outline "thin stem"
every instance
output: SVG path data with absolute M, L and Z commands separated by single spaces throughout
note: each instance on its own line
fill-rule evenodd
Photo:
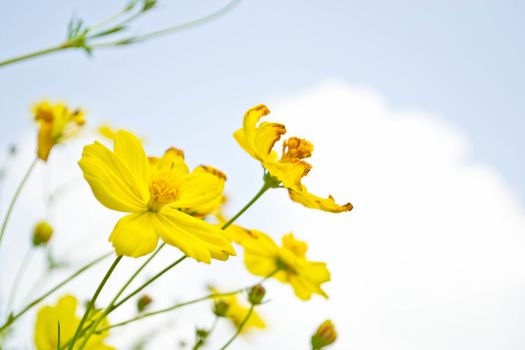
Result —
M 207 341 L 207 340 L 218 324 L 219 318 L 218 316 L 215 316 L 214 320 L 211 327 L 208 329 L 206 334 L 201 338 L 195 337 L 197 338 L 195 343 L 193 347 L 192 346 L 192 350 L 197 350 L 201 348 Z
M 10 203 L 5 217 L 0 230 L 0 245 L 2 240 L 2 239 L 6 230 L 9 219 L 15 204 L 25 184 L 30 176 L 38 161 L 38 157 L 35 158 L 26 172 L 17 188 L 13 197 Z M 0 64 L 1 67 L 1 61 Z
M 247 289 L 245 288 L 226 293 L 215 293 L 211 294 L 195 299 L 174 305 L 170 307 L 147 313 L 142 314 L 135 317 L 119 323 L 113 324 L 109 326 L 96 330 L 96 334 L 112 328 L 120 327 L 139 320 L 160 314 L 172 311 L 179 308 L 197 303 L 203 301 L 211 299 L 218 297 L 234 295 L 240 293 Z
M 160 251 L 164 247 L 166 243 L 162 243 L 157 249 L 135 272 L 122 287 L 112 300 L 108 306 L 104 310 L 102 314 L 93 324 L 89 326 L 87 330 L 87 334 L 84 336 L 83 341 L 77 350 L 82 350 L 86 345 L 96 328 L 110 312 L 120 296 L 136 277 L 146 266 Z
M 21 311 L 14 315 L 9 317 L 7 321 L 0 327 L 0 332 L 1 332 L 13 323 L 17 319 L 43 300 L 48 296 L 66 284 L 88 269 L 112 254 L 114 252 L 109 252 L 97 258 L 84 266 L 78 270 L 69 277 L 39 297 L 34 300 L 21 310 Z
M 72 350 L 77 340 L 81 330 L 88 317 L 92 310 L 97 299 L 104 286 L 114 270 L 122 258 L 122 256 L 118 256 L 110 267 L 106 274 L 100 283 L 95 292 L 89 303 L 79 324 L 76 329 L 75 333 L 69 346 L 67 349 Z
M 248 209 L 269 189 L 272 187 L 268 186 L 265 182 L 262 187 L 257 193 L 240 211 L 221 227 L 223 230 L 230 226 L 235 221 Z
M 59 45 L 27 54 L 22 55 L 9 59 L 3 60 L 5 61 L 0 61 L 0 68 L 7 65 L 27 60 L 33 58 L 51 53 L 56 52 L 70 48 L 71 47 L 64 46 L 61 44 Z
M 136 289 L 119 302 L 115 304 L 111 310 L 112 311 L 117 308 L 135 295 L 137 294 L 164 274 L 177 265 L 185 259 L 188 257 L 184 255 L 173 263 L 168 266 L 151 278 L 145 283 Z
M 23 258 L 23 259 L 15 275 L 15 279 L 12 286 L 8 299 L 7 308 L 8 312 L 12 308 L 20 282 L 23 278 L 30 259 L 33 252 L 33 248 L 34 247 L 30 246 Z
M 239 326 L 236 332 L 230 339 L 220 350 L 225 350 L 237 337 L 241 332 L 243 328 L 247 322 L 253 312 L 255 306 L 256 305 L 252 304 L 247 314 L 242 322 Z
M 225 6 L 219 10 L 203 17 L 181 24 L 166 28 L 141 35 L 118 40 L 113 42 L 97 43 L 90 46 L 93 48 L 106 48 L 113 47 L 121 45 L 126 42 L 133 43 L 150 39 L 172 33 L 181 31 L 200 25 L 205 24 L 214 20 L 224 15 L 235 8 L 242 0 L 232 0 Z

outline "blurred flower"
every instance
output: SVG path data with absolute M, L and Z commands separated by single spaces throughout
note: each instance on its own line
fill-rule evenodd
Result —
M 53 233 L 53 228 L 48 222 L 44 221 L 39 221 L 35 226 L 33 230 L 32 241 L 32 242 L 34 246 L 38 246 L 42 244 L 46 244 L 51 238 Z
M 329 345 L 333 344 L 337 338 L 337 334 L 335 328 L 333 324 L 330 320 L 327 320 L 321 324 L 318 328 L 315 334 L 312 336 L 311 340 L 312 350 L 320 350 Z
M 209 172 L 197 169 L 190 173 L 184 159 L 182 151 L 172 148 L 168 149 L 162 157 L 147 158 L 140 142 L 135 135 L 121 129 L 115 136 L 113 152 L 98 142 L 85 147 L 79 164 L 96 198 L 107 208 L 132 214 L 124 216 L 116 225 L 109 239 L 115 248 L 117 254 L 133 257 L 140 257 L 153 251 L 158 243 L 159 236 L 168 244 L 179 248 L 188 256 L 202 262 L 210 263 L 211 259 L 227 260 L 229 256 L 236 255 L 230 241 L 219 228 L 189 214 L 196 211 L 221 197 L 224 183 L 223 179 Z
M 281 185 L 288 189 L 291 199 L 307 207 L 335 213 L 349 211 L 353 206 L 349 203 L 342 205 L 337 204 L 331 195 L 326 198 L 322 198 L 309 193 L 306 188 L 301 182 L 302 178 L 307 175 L 312 166 L 303 159 L 311 156 L 314 147 L 308 140 L 292 137 L 283 142 L 282 154 L 279 159 L 277 152 L 272 150 L 275 144 L 286 131 L 285 126 L 277 123 L 263 122 L 258 125 L 259 120 L 270 113 L 269 109 L 264 105 L 258 105 L 248 110 L 244 117 L 243 127 L 234 133 L 234 137 L 242 148 L 262 164 L 270 176 L 264 179 L 274 187 Z
M 291 233 L 282 237 L 282 247 L 278 247 L 274 241 L 269 236 L 258 230 L 246 230 L 237 225 L 233 225 L 226 231 L 230 238 L 240 244 L 245 249 L 244 258 L 244 262 L 249 272 L 255 275 L 265 277 L 270 276 L 284 283 L 289 283 L 292 287 L 297 297 L 303 300 L 309 300 L 312 294 L 318 294 L 326 298 L 329 296 L 321 289 L 321 284 L 330 280 L 330 273 L 325 263 L 308 261 L 306 257 L 307 243 L 297 240 Z
M 220 317 L 220 315 L 215 312 L 217 308 L 218 303 L 223 305 L 227 305 L 226 310 L 224 316 L 231 320 L 235 327 L 238 328 L 248 314 L 250 308 L 244 306 L 240 304 L 236 296 L 232 294 L 227 296 L 219 296 L 214 298 L 214 310 L 215 314 Z M 259 328 L 261 329 L 266 327 L 265 323 L 255 311 L 252 311 L 252 313 L 245 324 L 241 332 L 244 333 L 251 328 Z M 216 289 L 212 289 L 212 292 L 219 293 Z
M 47 101 L 42 101 L 34 105 L 33 110 L 33 116 L 39 127 L 38 138 L 37 156 L 46 162 L 53 146 L 62 142 L 75 135 L 78 131 L 85 123 L 84 113 L 81 109 L 71 110 L 63 103 L 52 104 Z
M 37 314 L 35 328 L 34 339 L 37 350 L 56 350 L 58 348 L 58 323 L 60 323 L 60 341 L 61 349 L 73 337 L 80 320 L 76 313 L 78 302 L 75 296 L 67 295 L 60 298 L 56 306 L 44 306 L 40 308 Z M 109 331 L 106 330 L 92 336 L 85 347 L 84 350 L 110 350 L 116 349 L 104 343 L 105 338 L 109 335 Z M 100 325 L 101 329 L 110 326 L 106 318 L 105 318 Z M 91 316 L 93 319 L 100 316 L 98 311 Z
M 153 300 L 149 295 L 142 295 L 137 301 L 137 308 L 138 312 L 142 312 L 145 310 L 152 304 Z

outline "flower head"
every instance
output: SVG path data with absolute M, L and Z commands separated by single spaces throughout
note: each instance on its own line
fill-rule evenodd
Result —
M 253 274 L 259 276 L 266 277 L 270 276 L 284 283 L 289 283 L 292 287 L 297 297 L 303 300 L 309 300 L 313 294 L 318 294 L 326 298 L 329 296 L 322 290 L 321 285 L 330 280 L 330 273 L 325 263 L 309 261 L 306 256 L 307 246 L 305 242 L 297 240 L 291 233 L 282 237 L 282 246 L 280 247 L 266 234 L 257 230 L 247 230 L 235 225 L 231 225 L 226 232 L 230 237 L 244 248 L 244 262 L 248 270 Z
M 220 309 L 226 311 L 215 315 L 223 315 L 219 317 L 225 317 L 231 320 L 234 326 L 238 328 L 249 312 L 249 307 L 241 305 L 235 295 L 229 295 L 227 296 L 220 296 L 214 297 L 214 310 Z M 266 324 L 256 312 L 252 310 L 252 313 L 245 324 L 241 332 L 243 333 L 247 331 L 251 328 L 265 328 Z M 220 293 L 216 290 L 212 289 L 212 293 Z
M 318 328 L 315 334 L 311 337 L 311 341 L 312 349 L 317 350 L 323 349 L 323 348 L 332 344 L 336 341 L 337 335 L 335 328 L 333 324 L 330 320 L 327 320 L 321 324 Z
M 301 182 L 302 178 L 308 174 L 312 166 L 303 159 L 310 157 L 313 151 L 313 145 L 307 140 L 295 137 L 291 137 L 283 142 L 281 156 L 273 149 L 275 144 L 286 132 L 285 126 L 279 123 L 267 122 L 259 123 L 260 119 L 270 113 L 269 109 L 264 105 L 258 105 L 248 110 L 244 117 L 243 127 L 234 133 L 234 137 L 241 147 L 253 157 L 261 163 L 273 180 L 272 182 L 287 188 L 291 199 L 307 207 L 335 213 L 349 211 L 353 206 L 349 203 L 342 205 L 337 204 L 331 195 L 324 198 L 311 194 Z
M 56 350 L 58 347 L 58 325 L 60 322 L 60 341 L 61 349 L 73 337 L 80 320 L 76 313 L 78 302 L 74 296 L 66 295 L 59 299 L 58 303 L 54 306 L 45 306 L 39 309 L 36 319 L 35 328 L 34 339 L 37 350 Z M 116 348 L 109 346 L 104 343 L 105 338 L 109 335 L 109 331 L 105 330 L 92 336 L 84 348 L 86 350 L 111 350 Z M 105 317 L 100 324 L 100 328 L 105 328 L 110 325 Z M 91 317 L 93 318 L 101 316 L 97 311 Z
M 61 103 L 53 104 L 47 101 L 42 101 L 34 105 L 33 110 L 33 115 L 35 122 L 39 125 L 37 155 L 42 160 L 47 161 L 52 148 L 56 145 L 75 135 L 78 131 L 85 123 L 85 118 L 84 113 L 81 109 L 70 110 L 65 104 Z
M 113 152 L 99 142 L 86 146 L 79 164 L 96 198 L 105 206 L 114 210 L 130 213 L 118 221 L 109 239 L 119 255 L 138 257 L 148 254 L 156 248 L 159 237 L 165 242 L 180 249 L 188 256 L 202 262 L 210 263 L 211 258 L 225 260 L 235 253 L 230 241 L 219 228 L 191 215 L 195 213 L 205 215 L 211 203 L 220 202 L 225 179 L 206 167 L 199 167 L 190 172 L 185 162 L 183 152 L 171 147 L 160 157 L 147 157 L 138 138 L 127 131 L 120 130 L 115 135 Z

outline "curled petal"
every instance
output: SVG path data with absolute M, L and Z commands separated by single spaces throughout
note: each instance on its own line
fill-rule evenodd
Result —
M 326 198 L 322 198 L 309 193 L 304 185 L 301 185 L 297 190 L 294 188 L 289 188 L 289 195 L 292 200 L 299 203 L 308 208 L 318 209 L 329 212 L 336 213 L 344 212 L 352 210 L 353 207 L 351 203 L 347 203 L 343 205 L 340 205 L 335 202 L 334 198 L 330 195 Z
M 82 170 L 85 178 L 89 184 L 96 198 L 105 206 L 114 210 L 126 212 L 138 212 L 146 208 L 147 198 L 143 198 L 143 191 L 139 190 L 141 184 L 139 184 L 135 177 L 121 159 L 100 143 L 96 142 L 94 144 L 85 146 L 81 159 L 78 163 Z
M 311 168 L 311 165 L 302 160 L 294 159 L 289 161 L 269 162 L 265 162 L 264 166 L 270 173 L 274 177 L 281 181 L 284 187 L 289 188 L 300 186 L 300 182 L 303 177 L 307 175 Z
M 136 258 L 151 253 L 157 247 L 159 235 L 155 232 L 154 225 L 155 222 L 154 218 L 155 214 L 150 212 L 141 213 L 129 214 L 118 221 L 109 239 L 112 243 L 116 251 L 117 255 L 123 255 Z
M 221 229 L 204 221 L 177 210 L 167 207 L 163 207 L 156 217 L 156 228 L 159 235 L 166 243 L 176 247 L 183 251 L 186 255 L 195 259 L 201 262 L 210 263 L 212 258 L 220 260 L 227 260 L 230 255 L 235 255 L 235 251 L 232 246 L 230 240 L 226 237 Z

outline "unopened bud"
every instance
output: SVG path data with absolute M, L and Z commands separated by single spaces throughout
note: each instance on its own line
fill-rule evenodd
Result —
M 142 312 L 148 308 L 153 301 L 153 300 L 150 296 L 146 295 L 142 295 L 137 301 L 137 308 L 138 312 Z
M 220 299 L 218 299 L 214 301 L 213 312 L 217 317 L 225 317 L 228 311 L 230 305 L 229 304 L 229 303 L 224 300 Z
M 329 319 L 320 325 L 316 332 L 311 339 L 312 349 L 319 350 L 334 343 L 337 337 L 337 332 L 336 334 L 335 328 L 333 324 Z
M 46 244 L 51 238 L 53 233 L 53 229 L 51 225 L 45 221 L 39 221 L 35 226 L 33 230 L 32 242 L 34 246 L 38 246 L 44 244 Z
M 248 298 L 249 302 L 253 305 L 257 305 L 261 304 L 266 292 L 264 287 L 262 285 L 258 284 L 249 289 Z

